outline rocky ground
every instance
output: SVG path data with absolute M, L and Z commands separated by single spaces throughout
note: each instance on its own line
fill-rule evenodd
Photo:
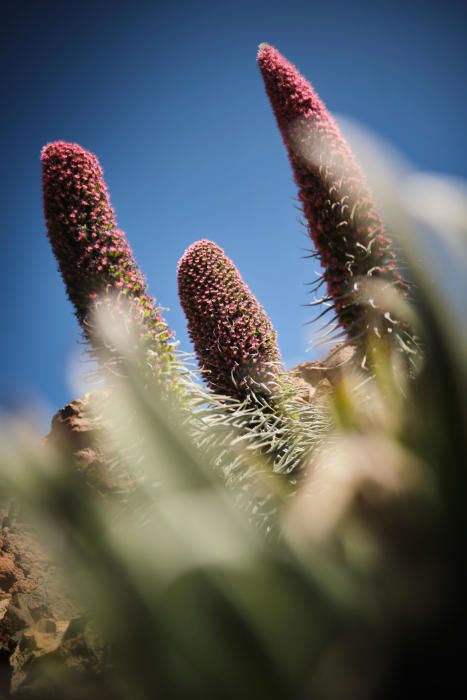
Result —
M 44 543 L 39 540 L 35 529 L 11 501 L 0 494 L 0 518 L 2 525 L 0 540 L 0 700 L 11 698 L 34 698 L 43 700 L 55 698 L 103 698 L 98 687 L 95 692 L 90 686 L 88 676 L 98 676 L 103 672 L 104 652 L 90 622 L 77 605 L 60 571 Z M 96 426 L 88 414 L 89 395 L 64 407 L 53 418 L 50 434 L 44 440 L 67 441 L 72 447 L 75 468 L 82 472 L 87 482 L 102 493 L 111 488 L 103 478 L 104 469 L 101 453 L 95 445 Z M 63 683 L 56 687 L 55 679 L 64 673 L 71 680 L 66 682 L 67 691 L 64 696 Z

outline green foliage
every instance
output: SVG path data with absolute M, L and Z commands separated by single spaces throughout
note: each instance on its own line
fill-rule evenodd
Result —
M 252 393 L 242 401 L 213 394 L 206 395 L 196 416 L 199 421 L 192 433 L 196 442 L 202 450 L 208 450 L 213 457 L 214 469 L 224 475 L 226 485 L 234 492 L 237 503 L 263 532 L 277 536 L 277 513 L 287 499 L 295 493 L 299 483 L 306 478 L 307 465 L 313 452 L 319 449 L 330 427 L 328 412 L 320 405 L 311 405 L 301 397 L 296 387 L 283 375 L 278 375 L 276 381 L 268 383 L 269 395 L 267 399 L 260 393 Z

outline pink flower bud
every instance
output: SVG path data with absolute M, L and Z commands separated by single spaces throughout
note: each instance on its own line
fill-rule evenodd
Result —
M 260 393 L 267 390 L 267 382 L 273 378 L 277 371 L 280 358 L 275 331 L 263 308 L 243 280 L 235 265 L 216 244 L 208 240 L 201 240 L 190 246 L 181 258 L 178 268 L 178 282 L 181 304 L 187 318 L 189 332 L 201 368 L 206 371 L 206 380 L 214 391 L 241 398 L 251 390 Z
M 354 338 L 369 329 L 367 308 L 356 300 L 352 291 L 352 280 L 357 276 L 373 276 L 406 292 L 408 285 L 398 273 L 390 240 L 384 233 L 383 224 L 376 210 L 363 175 L 336 123 L 312 87 L 293 65 L 270 45 L 263 44 L 259 47 L 258 61 L 265 85 L 292 167 L 309 232 L 320 258 L 329 297 L 333 302 L 339 321 L 350 337 Z
M 147 289 L 145 281 L 128 246 L 124 232 L 119 230 L 104 180 L 102 170 L 96 156 L 76 144 L 58 141 L 44 146 L 41 155 L 43 174 L 43 202 L 49 238 L 71 301 L 75 308 L 76 315 L 83 328 L 84 334 L 88 338 L 90 311 L 98 295 L 116 290 L 125 291 L 136 311 L 145 312 L 145 325 L 152 336 L 158 351 L 171 355 L 173 351 L 170 343 L 160 343 L 161 330 L 167 328 L 155 300 L 146 294 Z M 133 280 L 137 282 L 137 293 L 129 287 L 125 290 L 122 274 L 123 268 L 129 272 Z M 112 265 L 108 265 L 107 250 L 113 251 Z M 92 246 L 87 243 L 87 233 L 93 241 Z

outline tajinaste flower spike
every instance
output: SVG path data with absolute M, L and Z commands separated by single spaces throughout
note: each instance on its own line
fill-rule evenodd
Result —
M 259 48 L 258 61 L 268 95 L 290 159 L 309 231 L 324 270 L 323 278 L 327 285 L 328 295 L 321 301 L 332 301 L 338 320 L 352 340 L 374 330 L 399 337 L 405 334 L 400 324 L 388 313 L 380 312 L 376 329 L 373 328 L 374 311 L 359 298 L 359 276 L 369 276 L 390 284 L 404 294 L 409 286 L 398 273 L 396 257 L 373 202 L 363 175 L 337 125 L 312 87 L 288 61 L 272 46 L 262 43 Z
M 280 366 L 280 357 L 275 332 L 266 313 L 243 280 L 235 265 L 216 244 L 208 240 L 201 240 L 191 245 L 181 258 L 178 268 L 178 281 L 181 304 L 187 318 L 189 333 L 201 367 L 206 373 L 206 379 L 213 391 L 237 398 L 244 398 L 250 392 L 257 394 L 268 393 L 268 383 L 274 380 Z
M 173 360 L 173 345 L 170 341 L 171 334 L 153 298 L 148 294 L 145 280 L 135 261 L 125 235 L 118 227 L 103 176 L 103 172 L 95 155 L 76 144 L 58 141 L 44 146 L 41 155 L 43 174 L 43 201 L 49 239 L 70 299 L 87 340 L 93 341 L 92 311 L 99 296 L 120 294 L 126 298 L 139 323 L 141 335 L 151 350 L 152 364 L 159 368 Z

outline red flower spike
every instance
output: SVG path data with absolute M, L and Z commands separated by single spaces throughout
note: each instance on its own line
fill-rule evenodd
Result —
M 385 235 L 383 224 L 375 208 L 364 177 L 336 123 L 312 87 L 291 63 L 286 60 L 276 49 L 267 44 L 260 44 L 257 60 L 265 85 L 292 167 L 310 234 L 324 269 L 323 276 L 338 319 L 352 340 L 367 331 L 369 326 L 368 307 L 356 302 L 354 287 L 355 277 L 371 276 L 388 282 L 404 292 L 409 286 L 398 273 L 395 253 L 391 248 L 391 240 Z M 385 317 L 381 320 L 391 334 L 393 321 Z
M 250 391 L 261 394 L 267 389 L 268 382 L 274 378 L 278 370 L 280 358 L 275 331 L 265 311 L 243 280 L 237 268 L 220 247 L 208 240 L 199 240 L 186 250 L 178 265 L 178 282 L 180 301 L 188 322 L 188 330 L 201 368 L 206 371 L 206 380 L 214 391 L 243 399 Z
M 70 299 L 75 308 L 75 313 L 88 340 L 90 335 L 90 312 L 98 296 L 104 293 L 118 292 L 125 295 L 131 302 L 136 318 L 144 318 L 144 324 L 153 342 L 149 344 L 157 351 L 160 361 L 162 354 L 169 360 L 172 356 L 172 346 L 168 341 L 172 335 L 168 328 L 154 299 L 148 294 L 145 280 L 136 263 L 123 231 L 118 230 L 114 211 L 111 205 L 102 170 L 97 157 L 77 144 L 58 141 L 44 146 L 41 155 L 43 178 L 43 201 L 49 239 Z

